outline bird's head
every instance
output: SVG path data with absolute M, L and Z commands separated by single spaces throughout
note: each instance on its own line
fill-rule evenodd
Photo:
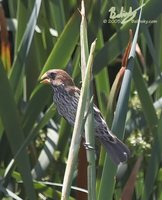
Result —
M 66 86 L 64 87 L 69 86 L 74 86 L 74 83 L 72 79 L 69 75 L 68 73 L 63 70 L 59 69 L 51 69 L 53 70 L 49 70 L 42 75 L 40 81 L 42 83 L 51 84 L 51 85 L 56 87 L 62 85 Z

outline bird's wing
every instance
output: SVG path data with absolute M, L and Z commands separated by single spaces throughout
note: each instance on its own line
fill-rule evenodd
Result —
M 121 162 L 126 162 L 130 154 L 130 152 L 126 145 L 121 141 L 114 135 L 113 135 L 111 131 L 108 127 L 98 108 L 95 105 L 94 107 L 94 115 L 96 126 L 95 131 L 96 129 L 96 135 L 99 140 L 104 146 L 109 154 L 111 158 L 114 162 L 114 163 L 118 164 Z

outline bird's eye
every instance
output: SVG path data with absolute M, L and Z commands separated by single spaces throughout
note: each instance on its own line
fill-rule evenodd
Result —
M 56 76 L 57 75 L 53 72 L 50 73 L 50 78 L 54 80 Z

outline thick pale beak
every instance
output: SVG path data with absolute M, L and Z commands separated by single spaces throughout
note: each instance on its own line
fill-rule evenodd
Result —
M 50 79 L 47 74 L 48 73 L 44 73 L 41 77 L 40 79 L 40 83 L 50 84 Z

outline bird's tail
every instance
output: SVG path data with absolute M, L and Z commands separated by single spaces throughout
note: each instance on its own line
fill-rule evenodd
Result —
M 112 142 L 113 141 L 106 141 L 100 138 L 100 140 L 103 145 L 106 149 L 106 150 L 110 156 L 110 157 L 114 163 L 118 165 L 119 163 L 126 162 L 130 155 L 130 152 L 127 146 L 121 141 L 117 138 Z

